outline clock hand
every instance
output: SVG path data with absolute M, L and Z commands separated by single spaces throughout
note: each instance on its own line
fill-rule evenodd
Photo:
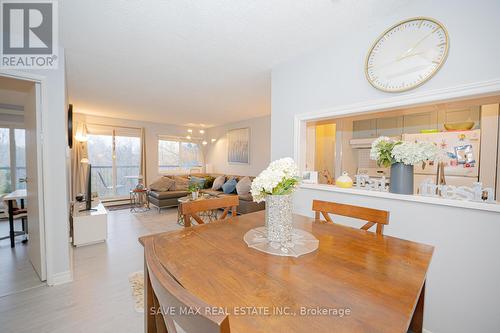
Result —
M 429 60 L 428 58 L 423 55 L 429 51 L 427 49 L 426 51 L 420 52 L 418 52 L 410 54 L 400 57 L 399 57 L 397 61 L 403 60 L 403 59 L 419 55 L 423 57 L 424 59 Z
M 423 37 L 409 49 L 404 53 L 397 59 L 400 59 L 404 57 L 410 53 L 417 47 L 426 39 L 434 33 L 435 32 L 434 30 L 432 31 Z

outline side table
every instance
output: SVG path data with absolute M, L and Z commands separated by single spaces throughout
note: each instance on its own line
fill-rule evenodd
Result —
M 134 190 L 130 190 L 130 211 L 133 212 L 142 212 L 150 209 L 149 199 L 148 196 L 148 189 L 132 189 Z

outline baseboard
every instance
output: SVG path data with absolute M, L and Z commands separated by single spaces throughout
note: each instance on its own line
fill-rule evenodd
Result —
M 73 281 L 72 272 L 70 271 L 65 271 L 67 272 L 62 272 L 54 274 L 53 274 L 51 278 L 47 280 L 47 284 L 50 286 L 54 286 L 63 284 L 68 283 Z
M 432 332 L 424 328 L 422 330 L 423 333 L 432 333 Z

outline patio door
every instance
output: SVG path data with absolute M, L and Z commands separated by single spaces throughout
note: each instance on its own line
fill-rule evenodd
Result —
M 88 136 L 87 144 L 89 161 L 92 166 L 92 187 L 93 191 L 97 191 L 100 199 L 116 199 L 128 197 L 129 191 L 137 185 L 140 174 L 141 148 L 140 129 L 87 124 Z

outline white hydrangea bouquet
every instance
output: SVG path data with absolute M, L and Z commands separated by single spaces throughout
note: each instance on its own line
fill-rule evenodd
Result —
M 372 144 L 370 154 L 370 158 L 377 161 L 378 166 L 388 167 L 396 163 L 402 163 L 405 165 L 415 165 L 421 163 L 425 165 L 426 161 L 434 161 L 440 159 L 442 152 L 436 145 L 430 142 L 411 142 L 391 139 L 391 138 L 382 136 L 376 139 Z
M 271 162 L 267 169 L 261 172 L 253 181 L 251 187 L 251 193 L 255 202 L 260 202 L 265 201 L 266 196 L 271 195 L 290 195 L 295 189 L 299 182 L 299 173 L 298 168 L 293 159 L 288 157 L 289 158 L 284 158 Z

